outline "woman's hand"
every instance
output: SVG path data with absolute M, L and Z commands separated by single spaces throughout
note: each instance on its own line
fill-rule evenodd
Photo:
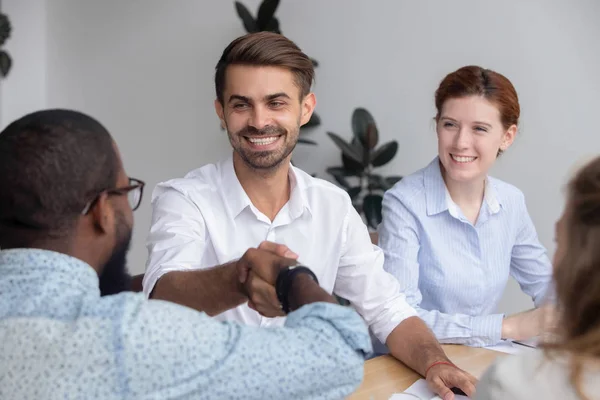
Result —
M 544 306 L 509 316 L 504 319 L 502 327 L 502 339 L 524 340 L 536 336 L 555 331 L 557 322 L 555 306 L 549 305 Z

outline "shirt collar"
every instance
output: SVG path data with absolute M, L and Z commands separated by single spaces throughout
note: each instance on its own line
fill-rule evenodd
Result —
M 0 275 L 29 275 L 33 273 L 39 276 L 43 276 L 44 281 L 60 282 L 62 287 L 78 288 L 90 295 L 100 296 L 99 283 L 99 278 L 96 271 L 88 264 L 78 259 L 65 254 L 47 250 L 23 248 L 21 249 L 0 250 Z
M 453 202 L 442 177 L 439 157 L 437 157 L 424 169 L 424 180 L 427 211 L 427 216 L 435 215 L 447 210 L 453 215 L 458 215 L 458 206 Z M 486 176 L 484 196 L 484 201 L 492 214 L 496 214 L 500 209 L 502 203 L 498 196 L 497 191 L 489 177 Z
M 289 202 L 291 217 L 295 219 L 301 216 L 305 210 L 312 215 L 312 211 L 307 196 L 307 189 L 309 185 L 308 180 L 313 178 L 292 165 L 290 165 L 289 173 L 289 177 L 291 189 Z
M 224 199 L 225 205 L 229 212 L 231 219 L 235 219 L 243 210 L 251 205 L 251 201 L 250 200 L 240 183 L 235 172 L 233 162 L 233 157 L 230 156 L 220 163 L 222 189 L 224 194 Z
M 491 214 L 495 214 L 499 212 L 502 204 L 501 200 L 498 196 L 498 193 L 492 181 L 487 176 L 486 181 L 484 196 L 484 201 L 487 205 L 491 213 Z
M 246 208 L 252 206 L 251 201 L 242 186 L 235 172 L 233 161 L 233 157 L 230 156 L 220 163 L 222 189 L 225 195 L 225 204 L 229 212 L 232 219 L 234 219 Z M 306 174 L 290 165 L 289 174 L 290 186 L 291 184 L 290 199 L 288 203 L 291 219 L 297 218 L 302 215 L 304 210 L 311 212 L 310 206 L 306 195 L 306 191 L 308 184 Z
M 426 201 L 427 213 L 429 216 L 438 214 L 444 211 L 448 210 L 448 203 L 446 195 L 447 190 L 442 176 L 439 161 L 439 157 L 435 157 L 433 161 L 424 169 L 424 181 Z

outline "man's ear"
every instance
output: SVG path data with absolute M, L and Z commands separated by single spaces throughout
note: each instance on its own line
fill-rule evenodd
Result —
M 301 105 L 302 107 L 301 126 L 307 123 L 310 119 L 316 106 L 316 98 L 315 94 L 311 92 L 306 96 L 304 98 Z
M 224 108 L 220 101 L 217 99 L 215 99 L 214 104 L 216 113 L 220 120 L 221 128 L 225 129 L 226 127 L 224 113 Z
M 109 200 L 109 197 L 107 193 L 103 192 L 99 196 L 95 204 L 90 213 L 93 219 L 95 228 L 102 234 L 114 234 L 115 226 L 115 214 L 113 206 Z

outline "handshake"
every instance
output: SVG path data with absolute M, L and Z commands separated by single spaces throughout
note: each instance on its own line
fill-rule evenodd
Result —
M 298 255 L 293 252 L 285 245 L 264 241 L 258 247 L 247 250 L 244 255 L 235 263 L 242 292 L 247 296 L 249 307 L 266 317 L 276 317 L 285 316 L 288 311 L 296 309 L 303 305 L 317 301 L 324 301 L 332 303 L 336 303 L 335 299 L 319 287 L 317 278 L 307 267 L 297 267 Z

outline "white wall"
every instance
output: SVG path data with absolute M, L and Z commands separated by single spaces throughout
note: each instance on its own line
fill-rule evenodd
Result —
M 215 161 L 225 155 L 229 149 L 226 133 L 221 131 L 213 107 L 213 70 L 220 53 L 229 41 L 243 32 L 229 2 L 221 1 L 202 2 L 189 0 L 173 2 L 158 0 L 84 0 L 52 0 L 48 10 L 48 73 L 49 77 L 48 100 L 50 105 L 79 108 L 99 118 L 113 134 L 120 148 L 128 175 L 147 181 L 143 205 L 135 213 L 136 221 L 129 263 L 132 273 L 143 273 L 146 258 L 145 239 L 150 220 L 150 195 L 156 183 L 185 173 L 206 163 Z
M 28 113 L 46 107 L 46 101 L 46 0 L 3 0 L 1 5 L 2 12 L 8 15 L 12 26 L 12 33 L 5 46 L 5 50 L 9 53 L 13 61 L 13 66 L 6 79 L 0 79 L 0 129 L 4 128 L 10 122 Z
M 323 123 L 311 136 L 321 144 L 317 147 L 298 147 L 293 160 L 300 166 L 325 178 L 324 169 L 339 162 L 339 152 L 324 133 L 329 130 L 350 138 L 350 115 L 355 106 L 367 107 L 376 118 L 383 141 L 397 139 L 401 149 L 393 162 L 382 169 L 384 173 L 407 174 L 425 165 L 436 153 L 436 140 L 431 119 L 434 115 L 433 94 L 443 75 L 464 65 L 477 64 L 500 71 L 512 80 L 520 95 L 522 110 L 522 129 L 516 144 L 499 160 L 493 174 L 522 188 L 543 243 L 553 252 L 553 225 L 564 205 L 561 188 L 574 161 L 600 152 L 600 138 L 596 116 L 600 107 L 600 47 L 596 41 L 600 34 L 600 3 L 595 0 L 478 1 L 474 0 L 436 1 L 283 0 L 278 13 L 283 32 L 320 63 L 315 90 Z M 149 195 L 157 181 L 181 175 L 191 169 L 225 156 L 230 148 L 213 112 L 213 68 L 222 50 L 233 38 L 244 33 L 230 0 L 181 0 L 174 2 L 163 0 L 48 0 L 46 33 L 47 51 L 46 88 L 48 105 L 79 108 L 99 118 L 113 133 L 122 151 L 129 174 L 147 181 L 148 191 L 141 209 L 136 212 L 136 226 L 129 266 L 134 273 L 142 273 L 146 256 L 144 242 L 150 218 Z M 530 302 L 512 282 L 499 309 L 509 312 L 530 306 Z M 26 3 L 34 0 L 3 0 L 5 5 Z M 254 11 L 260 0 L 243 0 Z

